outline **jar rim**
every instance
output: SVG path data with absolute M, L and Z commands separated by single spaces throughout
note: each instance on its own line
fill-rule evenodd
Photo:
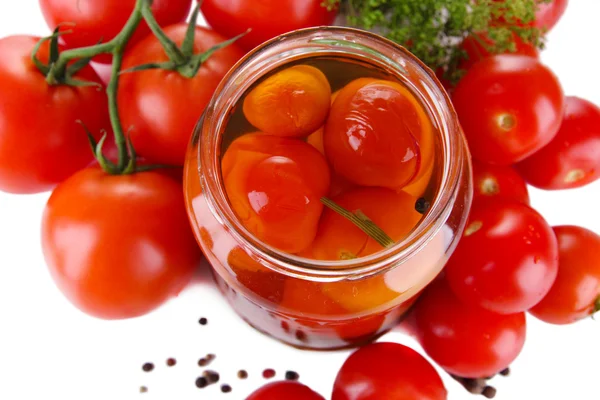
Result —
M 424 63 L 402 46 L 374 33 L 354 28 L 325 26 L 297 30 L 278 36 L 253 49 L 232 67 L 221 81 L 196 128 L 200 133 L 197 156 L 200 183 L 211 213 L 235 239 L 241 247 L 258 256 L 264 265 L 276 271 L 293 277 L 326 280 L 337 280 L 350 277 L 361 277 L 382 272 L 409 259 L 429 243 L 449 219 L 455 199 L 458 193 L 464 158 L 468 156 L 465 140 L 449 97 L 434 73 Z M 443 103 L 448 115 L 441 118 L 439 129 L 443 136 L 444 160 L 443 172 L 436 196 L 429 210 L 409 235 L 389 248 L 365 257 L 340 261 L 327 261 L 308 259 L 281 251 L 260 241 L 243 226 L 231 208 L 224 189 L 219 163 L 220 157 L 213 157 L 220 154 L 222 131 L 219 125 L 223 123 L 228 113 L 246 89 L 238 78 L 265 52 L 271 51 L 271 55 L 261 60 L 262 64 L 271 64 L 282 55 L 277 49 L 293 39 L 306 39 L 312 36 L 328 40 L 351 36 L 355 41 L 343 42 L 375 51 L 363 43 L 355 43 L 359 40 L 375 43 L 416 67 L 423 79 L 427 80 L 427 86 Z M 237 86 L 234 90 L 238 97 L 223 98 L 227 88 L 233 85 Z M 257 79 L 276 67 L 257 75 Z M 380 56 L 385 56 L 382 52 L 376 51 Z M 287 58 L 281 65 L 291 61 Z M 304 56 L 313 52 L 304 52 Z

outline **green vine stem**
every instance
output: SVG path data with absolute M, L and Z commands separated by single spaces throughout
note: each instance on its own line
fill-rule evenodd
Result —
M 359 210 L 352 212 L 335 203 L 332 199 L 324 197 L 320 200 L 325 206 L 351 222 L 355 225 L 384 248 L 389 248 L 395 244 L 394 240 L 392 239 L 378 226 L 361 211 Z
M 57 61 L 52 63 L 46 77 L 47 83 L 51 85 L 63 84 L 69 75 L 68 66 L 72 60 L 88 60 L 101 54 L 112 54 L 112 71 L 110 80 L 107 87 L 108 104 L 110 120 L 118 153 L 118 160 L 116 168 L 106 165 L 101 165 L 108 173 L 124 173 L 131 161 L 128 143 L 119 117 L 117 99 L 117 93 L 119 82 L 119 73 L 121 69 L 124 51 L 129 41 L 142 21 L 145 10 L 151 14 L 151 0 L 136 0 L 134 10 L 120 33 L 108 42 L 86 47 L 64 51 L 58 57 Z M 104 140 L 100 140 L 96 154 L 100 153 Z

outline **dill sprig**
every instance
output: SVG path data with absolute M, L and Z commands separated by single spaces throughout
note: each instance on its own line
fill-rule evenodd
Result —
M 460 61 L 467 56 L 460 46 L 463 39 L 473 34 L 485 34 L 490 40 L 480 42 L 492 54 L 516 51 L 515 37 L 538 48 L 544 48 L 544 32 L 532 25 L 538 5 L 552 0 L 511 0 L 507 1 L 489 0 L 324 0 L 324 7 L 340 7 L 347 20 L 348 25 L 374 31 L 406 47 L 434 71 L 443 72 L 446 78 L 453 81 L 459 78 L 462 72 L 458 68 Z

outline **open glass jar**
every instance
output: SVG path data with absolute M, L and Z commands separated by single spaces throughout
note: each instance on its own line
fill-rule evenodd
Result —
M 232 69 L 221 83 L 196 128 L 187 157 L 185 171 L 185 192 L 188 211 L 195 233 L 221 290 L 238 314 L 255 328 L 286 343 L 303 348 L 331 349 L 355 346 L 373 339 L 395 326 L 421 292 L 441 271 L 462 233 L 471 202 L 472 192 L 470 158 L 456 115 L 445 92 L 431 71 L 405 49 L 375 34 L 347 28 L 328 27 L 296 31 L 275 39 L 252 51 Z M 225 133 L 236 120 L 242 101 L 250 89 L 270 74 L 285 67 L 307 63 L 323 70 L 335 90 L 366 72 L 373 77 L 384 76 L 403 85 L 422 106 L 432 127 L 429 143 L 431 157 L 420 173 L 425 183 L 413 185 L 408 191 L 415 199 L 425 197 L 430 206 L 413 229 L 396 244 L 368 256 L 334 261 L 315 260 L 283 252 L 261 241 L 247 230 L 236 215 L 228 199 L 221 172 L 221 158 L 230 142 Z M 257 130 L 242 123 L 235 126 L 240 134 Z

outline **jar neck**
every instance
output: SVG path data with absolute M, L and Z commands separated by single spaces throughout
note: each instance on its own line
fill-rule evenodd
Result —
M 404 48 L 375 34 L 350 28 L 327 27 L 300 30 L 269 41 L 245 56 L 227 75 L 220 83 L 199 124 L 198 164 L 200 168 L 200 182 L 207 202 L 216 219 L 226 227 L 242 248 L 259 258 L 264 265 L 287 275 L 306 278 L 339 280 L 343 278 L 370 275 L 400 264 L 422 249 L 442 228 L 448 219 L 459 192 L 460 181 L 468 154 L 456 115 L 446 93 L 435 76 L 427 67 Z M 223 134 L 230 114 L 242 96 L 252 84 L 269 72 L 291 62 L 304 58 L 317 56 L 341 56 L 354 58 L 383 69 L 394 75 L 410 89 L 428 110 L 439 137 L 440 147 L 437 151 L 442 173 L 436 195 L 429 210 L 418 225 L 408 237 L 390 248 L 374 254 L 353 260 L 335 261 L 321 261 L 302 258 L 282 252 L 260 241 L 244 228 L 229 205 L 220 170 L 220 159 Z

